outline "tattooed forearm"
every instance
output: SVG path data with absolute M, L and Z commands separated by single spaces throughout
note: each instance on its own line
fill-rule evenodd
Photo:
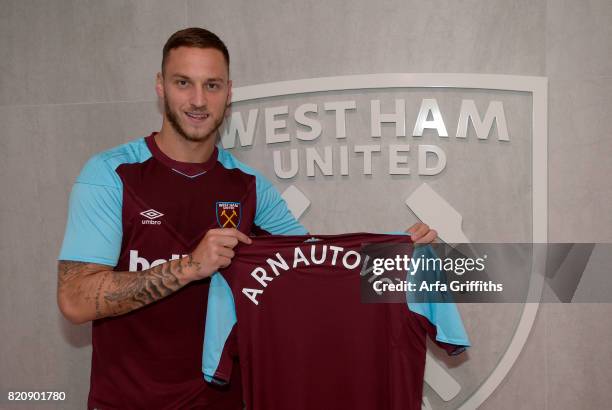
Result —
M 96 319 L 101 318 L 102 316 L 101 308 L 100 303 L 100 294 L 105 281 L 106 281 L 107 276 L 103 276 L 99 283 L 99 285 L 96 292 L 95 299 L 95 315 Z
M 200 264 L 191 257 L 170 261 L 141 272 L 125 272 L 115 271 L 109 266 L 67 261 L 60 261 L 58 268 L 58 302 L 66 317 L 75 322 L 81 322 L 111 316 L 121 315 L 161 299 L 175 292 L 186 284 L 185 273 L 187 269 L 195 270 Z
M 112 281 L 113 287 L 107 290 L 104 297 L 105 301 L 114 306 L 112 310 L 115 314 L 119 314 L 127 308 L 135 309 L 165 297 L 182 287 L 177 277 L 182 268 L 181 266 L 183 262 L 180 260 L 175 263 L 166 263 L 142 272 L 136 272 L 130 275 L 123 275 L 122 272 L 112 272 Z

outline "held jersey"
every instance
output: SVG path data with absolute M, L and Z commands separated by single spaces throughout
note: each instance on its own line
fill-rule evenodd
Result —
M 267 180 L 235 159 L 224 150 L 216 148 L 210 159 L 204 163 L 185 163 L 172 160 L 158 148 L 153 134 L 94 156 L 87 162 L 73 187 L 70 199 L 67 225 L 63 245 L 58 259 L 88 262 L 112 266 L 117 271 L 141 271 L 189 253 L 195 248 L 210 228 L 233 227 L 245 233 L 303 234 L 307 231 L 297 222 L 276 190 Z M 92 329 L 92 349 L 91 379 L 88 408 L 140 408 L 147 409 L 170 408 L 195 408 L 242 409 L 240 386 L 225 388 L 212 387 L 202 380 L 200 366 L 205 315 L 210 279 L 191 283 L 167 297 L 124 315 L 95 320 Z
M 234 357 L 239 356 L 245 402 L 248 410 L 382 409 L 404 410 L 421 408 L 426 352 L 426 336 L 450 354 L 459 354 L 470 344 L 454 303 L 398 303 L 360 303 L 361 263 L 360 252 L 365 246 L 380 244 L 403 244 L 414 257 L 435 257 L 431 246 L 418 246 L 412 254 L 412 243 L 408 235 L 387 235 L 358 233 L 333 236 L 254 237 L 252 245 L 240 245 L 230 266 L 214 275 L 210 285 L 202 367 L 205 380 L 217 385 L 233 384 Z M 441 275 L 439 271 L 419 273 Z

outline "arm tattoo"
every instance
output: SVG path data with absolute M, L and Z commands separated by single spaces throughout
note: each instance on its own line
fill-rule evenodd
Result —
M 200 264 L 192 260 L 191 255 L 187 258 L 171 261 L 140 272 L 125 272 L 113 271 L 111 266 L 92 264 L 84 262 L 60 261 L 58 265 L 58 288 L 61 294 L 95 311 L 95 319 L 123 314 L 141 307 L 168 296 L 182 287 L 179 279 L 183 274 L 183 270 L 187 267 L 199 268 Z
M 107 278 L 106 276 L 103 276 L 100 282 L 96 292 L 95 299 L 95 315 L 96 319 L 98 319 L 102 317 L 102 315 L 100 305 L 100 295 L 103 285 Z
M 201 267 L 201 263 L 194 260 L 193 259 L 193 255 L 191 254 L 188 255 L 188 260 L 187 265 L 188 267 L 196 269 L 198 271 L 199 271 Z
M 181 274 L 183 261 L 179 260 L 174 263 L 170 262 L 159 265 L 145 271 L 125 273 L 126 272 L 110 272 L 111 281 L 104 295 L 104 300 L 108 306 L 113 315 L 121 314 L 146 305 L 163 298 L 169 295 L 182 287 L 178 279 L 177 274 Z
M 58 286 L 63 285 L 68 282 L 72 279 L 82 274 L 84 266 L 88 264 L 83 262 L 65 261 L 58 261 Z

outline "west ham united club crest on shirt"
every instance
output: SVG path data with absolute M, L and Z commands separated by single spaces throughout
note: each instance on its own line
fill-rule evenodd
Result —
M 241 204 L 238 202 L 217 202 L 216 207 L 216 214 L 218 223 L 220 227 L 225 228 L 238 228 L 241 218 Z

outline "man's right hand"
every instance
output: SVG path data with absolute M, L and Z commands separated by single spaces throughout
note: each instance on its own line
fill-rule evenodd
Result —
M 161 299 L 175 292 L 190 282 L 208 277 L 219 269 L 229 265 L 234 255 L 233 248 L 240 242 L 250 244 L 252 239 L 237 230 L 229 229 L 210 229 L 191 254 L 178 260 L 171 260 L 142 271 L 133 272 L 127 271 L 115 271 L 111 266 L 75 261 L 60 260 L 58 264 L 58 304 L 65 317 L 73 323 L 82 323 L 96 319 L 124 314 Z
M 228 267 L 235 254 L 233 248 L 240 242 L 251 245 L 252 241 L 248 236 L 234 228 L 220 228 L 218 229 L 210 229 L 202 239 L 194 251 L 186 257 L 187 261 L 187 268 L 184 272 L 184 279 L 188 282 L 209 277 L 221 268 Z

